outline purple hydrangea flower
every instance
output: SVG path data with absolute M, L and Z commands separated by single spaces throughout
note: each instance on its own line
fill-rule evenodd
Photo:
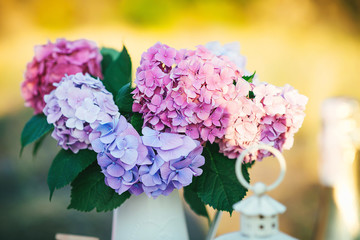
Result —
M 160 195 L 169 195 L 175 188 L 179 189 L 190 184 L 192 181 L 192 177 L 201 175 L 202 171 L 200 168 L 205 162 L 205 158 L 201 155 L 203 147 L 201 146 L 199 141 L 193 139 L 185 135 L 170 133 L 164 133 L 153 130 L 149 128 L 145 127 L 142 132 L 144 136 L 142 136 L 143 143 L 148 147 L 148 157 L 153 164 L 141 166 L 139 170 L 140 179 L 144 192 L 149 196 L 156 197 Z
M 99 125 L 90 135 L 90 139 L 93 150 L 98 153 L 97 160 L 105 176 L 105 183 L 119 194 L 120 194 L 128 190 L 135 194 L 139 194 L 143 191 L 137 191 L 136 187 L 133 185 L 138 183 L 139 177 L 139 166 L 146 164 L 151 164 L 150 160 L 147 158 L 148 150 L 142 143 L 140 136 L 130 123 L 127 122 L 123 115 L 119 117 L 114 117 L 111 121 L 99 124 Z
M 47 121 L 55 126 L 52 137 L 56 139 L 61 147 L 65 149 L 69 149 L 76 153 L 81 149 L 92 149 L 89 139 L 89 134 L 102 122 L 111 121 L 112 118 L 119 115 L 117 106 L 114 103 L 112 94 L 107 91 L 100 80 L 93 78 L 87 74 L 78 73 L 75 75 L 65 76 L 59 83 L 55 83 L 56 88 L 50 94 L 45 95 L 44 99 L 46 104 L 43 111 L 47 117 Z
M 161 133 L 149 128 L 144 128 L 143 131 L 144 136 L 140 137 L 131 124 L 127 122 L 123 115 L 118 118 L 114 118 L 111 122 L 100 124 L 95 131 L 90 134 L 91 143 L 94 151 L 98 153 L 97 160 L 105 176 L 105 183 L 119 194 L 128 191 L 132 194 L 138 195 L 144 192 L 150 197 L 156 198 L 160 195 L 168 195 L 176 188 L 178 189 L 188 185 L 192 182 L 192 177 L 201 175 L 202 171 L 200 167 L 204 164 L 205 160 L 201 154 L 203 149 L 199 141 L 194 140 L 187 136 L 183 135 L 168 133 Z
M 147 195 L 155 198 L 162 194 L 167 195 L 173 191 L 174 187 L 172 184 L 168 184 L 162 177 L 160 173 L 160 167 L 164 165 L 165 161 L 161 157 L 157 155 L 151 147 L 148 147 L 148 157 L 153 164 L 148 165 L 144 165 L 139 168 L 140 179 L 142 188 Z

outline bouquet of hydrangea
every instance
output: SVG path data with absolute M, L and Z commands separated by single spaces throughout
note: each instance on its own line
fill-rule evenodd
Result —
M 292 148 L 294 134 L 302 125 L 307 98 L 288 85 L 279 87 L 258 80 L 255 73 L 251 74 L 245 68 L 245 58 L 239 54 L 239 45 L 234 43 L 223 46 L 216 42 L 198 46 L 195 50 L 184 49 L 178 50 L 161 43 L 157 43 L 144 52 L 133 83 L 131 61 L 125 46 L 120 53 L 116 49 L 105 48 L 99 49 L 93 42 L 86 40 L 71 41 L 60 39 L 55 42 L 36 47 L 34 59 L 28 64 L 21 88 L 27 106 L 33 107 L 35 114 L 25 125 L 21 138 L 22 149 L 27 145 L 34 142 L 34 156 L 48 133 L 56 140 L 61 149 L 52 162 L 47 179 L 51 198 L 55 190 L 71 184 L 71 201 L 69 208 L 85 211 L 107 211 L 117 208 L 132 195 L 145 194 L 152 198 L 169 194 L 175 189 L 184 189 L 185 200 L 196 213 L 207 217 L 205 205 L 209 205 L 216 209 L 231 212 L 233 204 L 246 195 L 246 189 L 241 186 L 235 175 L 235 160 L 243 150 L 255 144 L 262 143 L 270 145 L 280 150 Z M 242 168 L 243 174 L 249 182 L 248 169 L 254 162 L 270 155 L 268 151 L 260 150 L 246 157 Z

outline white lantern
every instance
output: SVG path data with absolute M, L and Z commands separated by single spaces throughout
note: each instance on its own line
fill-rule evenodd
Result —
M 241 213 L 240 222 L 240 231 L 231 233 L 220 236 L 215 240 L 296 240 L 296 239 L 279 231 L 278 222 L 278 214 L 285 212 L 286 207 L 269 196 L 264 193 L 271 190 L 278 186 L 284 177 L 286 169 L 286 164 L 283 155 L 276 149 L 267 145 L 260 144 L 262 145 L 257 145 L 245 150 L 237 159 L 235 167 L 237 177 L 242 185 L 248 189 L 254 192 L 254 195 L 243 200 L 233 205 L 234 210 Z M 246 181 L 242 174 L 241 165 L 245 156 L 253 151 L 259 150 L 260 149 L 266 150 L 274 154 L 274 155 L 279 161 L 281 169 L 280 175 L 276 181 L 272 185 L 268 186 L 260 182 L 252 186 Z M 209 239 L 213 238 L 211 236 L 215 234 L 218 223 L 218 218 L 221 214 L 216 214 L 215 221 L 214 219 L 215 225 Z

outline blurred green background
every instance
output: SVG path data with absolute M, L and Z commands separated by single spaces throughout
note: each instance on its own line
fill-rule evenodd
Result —
M 64 0 L 60 1 L 40 0 L 0 0 L 0 171 L 0 239 L 53 239 L 56 232 L 90 235 L 110 240 L 111 226 L 111 213 L 82 213 L 66 209 L 69 202 L 69 188 L 55 192 L 52 202 L 48 200 L 49 194 L 46 183 L 47 170 L 58 149 L 54 140 L 48 139 L 36 159 L 32 159 L 30 148 L 25 150 L 23 156 L 19 157 L 21 129 L 32 114 L 32 110 L 24 107 L 19 87 L 22 81 L 26 64 L 33 57 L 33 46 L 61 37 L 73 40 L 80 38 L 91 39 L 100 45 L 120 49 L 125 44 L 133 60 L 134 71 L 139 63 L 141 53 L 158 41 L 177 48 L 193 48 L 197 45 L 216 40 L 222 43 L 240 41 L 241 53 L 247 57 L 249 71 L 256 70 L 261 80 L 280 86 L 289 83 L 309 98 L 305 121 L 301 130 L 296 134 L 294 148 L 284 153 L 289 167 L 283 184 L 269 194 L 286 205 L 289 210 L 279 219 L 282 231 L 301 239 L 310 239 L 314 227 L 316 212 L 319 204 L 318 153 L 318 135 L 320 128 L 320 104 L 326 97 L 344 95 L 360 98 L 359 82 L 360 66 L 360 2 L 356 0 L 304 0 L 300 1 L 292 0 L 222 0 L 180 0 L 176 1 L 162 0 Z M 261 180 L 269 183 L 277 177 L 278 167 L 274 160 L 269 159 L 255 165 L 250 174 L 254 181 Z M 238 230 L 238 215 L 234 214 L 232 218 L 225 214 L 220 225 L 219 234 Z M 207 231 L 205 219 L 200 219 L 202 226 L 201 231 Z

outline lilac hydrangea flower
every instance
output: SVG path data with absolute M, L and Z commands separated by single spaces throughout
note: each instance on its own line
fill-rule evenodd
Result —
M 78 73 L 74 75 L 66 76 L 59 83 L 55 83 L 56 88 L 50 94 L 45 95 L 44 99 L 46 104 L 43 111 L 47 118 L 48 123 L 53 124 L 55 128 L 51 136 L 56 139 L 61 147 L 65 149 L 69 149 L 76 153 L 81 149 L 92 149 L 89 139 L 89 134 L 102 122 L 110 121 L 114 117 L 119 115 L 117 106 L 114 103 L 112 94 L 106 90 L 101 81 L 93 78 L 87 74 Z

